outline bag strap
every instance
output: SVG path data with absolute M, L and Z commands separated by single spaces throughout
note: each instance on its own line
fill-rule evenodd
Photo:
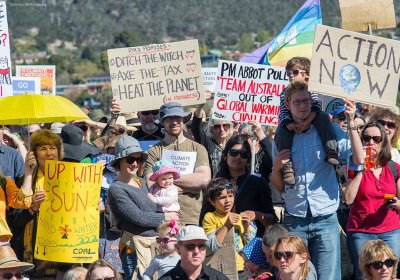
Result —
M 390 169 L 394 177 L 395 183 L 396 183 L 399 178 L 399 176 L 397 168 L 395 162 L 392 160 L 391 159 L 388 163 Z

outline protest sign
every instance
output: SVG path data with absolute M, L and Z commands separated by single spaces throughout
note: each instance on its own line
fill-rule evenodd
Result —
M 166 160 L 171 162 L 174 168 L 175 168 L 179 171 L 181 175 L 190 174 L 194 172 L 194 168 L 197 156 L 197 152 L 187 152 L 168 150 L 163 150 L 162 155 L 162 160 L 164 161 Z
M 11 65 L 10 44 L 8 26 L 7 18 L 6 1 L 0 1 L 0 97 L 8 96 L 12 96 L 12 80 Z
M 284 88 L 288 85 L 288 77 L 286 73 L 285 68 L 281 67 L 244 63 L 220 60 L 218 66 L 216 94 L 215 92 L 212 119 L 226 120 L 238 122 L 257 121 L 262 124 L 273 126 L 278 125 L 278 117 L 280 109 L 280 94 Z
M 204 67 L 206 68 L 202 68 L 203 82 L 204 90 L 207 90 L 213 93 L 215 92 L 216 84 L 217 68 L 215 67 Z
M 179 102 L 184 106 L 205 103 L 205 98 L 203 86 L 199 49 L 197 40 L 189 40 L 173 43 L 155 44 L 144 46 L 114 49 L 108 49 L 108 55 L 113 97 L 120 101 L 121 112 L 127 112 L 157 109 L 166 102 Z
M 374 30 L 378 29 L 395 28 L 396 26 L 395 12 L 393 0 L 339 0 L 339 2 L 342 20 L 342 28 L 347 30 L 356 31 L 369 31 L 369 29 Z
M 392 107 L 396 102 L 398 87 L 400 64 L 400 42 L 393 40 L 343 30 L 322 25 L 318 25 L 316 31 L 313 48 L 313 57 L 311 63 L 311 68 L 309 84 L 309 90 L 325 95 L 342 98 L 350 98 L 364 103 L 368 103 L 385 107 Z
M 41 90 L 41 94 L 51 94 L 56 95 L 56 79 L 55 81 L 56 73 L 56 69 L 54 65 L 16 65 L 16 76 L 23 77 L 36 77 L 40 78 L 41 84 L 40 86 Z
M 41 90 L 40 89 L 40 78 L 24 77 L 13 77 L 12 79 L 13 95 L 30 94 L 40 94 Z
M 99 201 L 103 167 L 102 164 L 92 164 L 74 163 L 46 160 L 45 167 L 44 190 L 46 193 L 46 199 L 41 205 L 39 214 L 34 255 L 36 259 L 69 263 L 90 263 L 98 259 L 99 233 L 99 225 L 100 215 L 97 208 Z
M 226 235 L 221 247 L 214 253 L 208 254 L 204 263 L 209 266 L 223 273 L 231 280 L 237 280 L 238 278 L 236 260 L 236 255 L 234 239 L 234 230 L 235 229 L 231 228 Z

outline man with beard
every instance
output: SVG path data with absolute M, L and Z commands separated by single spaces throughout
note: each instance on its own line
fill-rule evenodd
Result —
M 159 110 L 150 110 L 148 111 L 142 111 L 137 113 L 138 117 L 140 121 L 141 125 L 139 129 L 132 133 L 132 136 L 139 141 L 143 141 L 160 140 L 164 138 L 164 135 L 161 130 L 161 127 L 159 127 L 153 122 L 159 118 Z
M 165 130 L 165 135 L 164 139 L 156 144 L 148 150 L 149 156 L 145 166 L 144 173 L 149 187 L 153 184 L 149 179 L 153 172 L 152 168 L 155 162 L 161 159 L 170 159 L 175 167 L 181 171 L 181 176 L 178 180 L 174 180 L 174 184 L 178 186 L 179 193 L 180 215 L 180 221 L 184 224 L 191 224 L 197 225 L 199 221 L 199 216 L 202 204 L 202 189 L 205 188 L 211 177 L 211 171 L 209 165 L 208 155 L 206 149 L 201 145 L 185 137 L 183 133 L 184 124 L 190 120 L 191 114 L 184 111 L 181 104 L 176 102 L 168 102 L 161 106 L 160 111 L 160 120 Z M 194 167 L 190 170 L 186 167 L 190 166 L 190 162 L 194 162 Z M 166 158 L 166 154 L 170 154 L 170 158 Z

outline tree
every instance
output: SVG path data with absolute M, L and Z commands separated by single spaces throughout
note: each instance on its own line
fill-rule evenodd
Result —
M 259 41 L 261 45 L 263 45 L 272 39 L 273 37 L 269 31 L 268 30 L 260 29 L 257 32 L 256 40 L 258 43 Z
M 128 29 L 124 29 L 124 30 L 118 33 L 114 38 L 114 43 L 115 43 L 117 47 L 127 47 L 136 46 L 140 44 L 140 39 L 137 33 L 133 31 Z
M 96 59 L 94 51 L 89 46 L 85 46 L 81 54 L 81 59 L 84 59 L 89 60 L 94 62 Z
M 238 50 L 243 53 L 250 52 L 253 48 L 254 44 L 252 36 L 250 33 L 244 33 L 240 38 L 238 45 Z

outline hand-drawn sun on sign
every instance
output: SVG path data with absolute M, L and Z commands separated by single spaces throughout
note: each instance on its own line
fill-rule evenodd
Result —
M 339 73 L 339 77 L 341 86 L 348 95 L 352 94 L 356 89 L 360 82 L 361 78 L 360 71 L 354 66 L 350 64 L 347 64 L 342 67 Z
M 72 230 L 68 228 L 68 225 L 65 225 L 65 227 L 59 226 L 59 231 L 62 236 L 62 239 L 68 239 L 68 232 L 71 232 Z

